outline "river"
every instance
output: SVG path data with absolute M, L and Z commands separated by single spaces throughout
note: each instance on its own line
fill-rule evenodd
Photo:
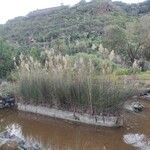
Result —
M 96 128 L 83 125 L 75 124 L 66 122 L 59 120 L 46 117 L 29 113 L 22 112 L 14 110 L 10 110 L 6 109 L 4 110 L 0 110 L 0 130 L 2 131 L 6 130 L 6 129 L 20 137 L 32 143 L 37 143 L 41 145 L 42 150 L 137 150 L 150 150 L 150 100 L 140 100 L 144 106 L 144 111 L 140 113 L 124 112 L 125 119 L 125 123 L 123 127 L 119 128 L 106 128 L 102 127 Z

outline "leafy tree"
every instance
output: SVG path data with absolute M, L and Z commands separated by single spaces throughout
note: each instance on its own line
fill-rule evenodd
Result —
M 126 35 L 127 37 L 127 45 L 126 49 L 128 57 L 131 63 L 133 63 L 135 59 L 139 59 L 141 56 L 142 50 L 141 45 L 142 47 L 142 43 L 140 39 L 140 25 L 138 21 L 136 20 L 137 21 L 127 23 Z
M 150 60 L 150 15 L 147 15 L 143 16 L 140 20 L 141 27 L 140 30 L 140 37 L 142 38 L 140 38 L 142 45 L 142 51 L 143 57 L 145 57 L 149 62 Z
M 35 59 L 38 59 L 39 61 L 40 57 L 41 50 L 33 47 L 33 49 L 32 47 L 30 51 L 29 51 L 31 56 Z
M 1 40 L 0 41 L 0 78 L 2 78 L 9 74 L 14 67 L 13 60 L 14 49 L 8 45 L 5 41 Z
M 116 50 L 114 51 L 120 55 L 125 56 L 126 56 L 126 50 L 125 52 L 126 43 L 126 39 L 125 30 L 116 25 L 110 25 L 105 27 L 105 32 L 103 37 L 103 41 L 104 47 L 108 48 L 110 50 Z

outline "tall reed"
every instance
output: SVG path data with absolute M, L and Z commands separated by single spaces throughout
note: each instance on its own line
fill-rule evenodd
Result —
M 110 113 L 114 113 L 119 111 L 123 102 L 129 97 L 134 94 L 134 88 L 130 85 L 126 85 L 122 83 L 124 82 L 119 81 L 115 81 L 110 79 L 105 75 L 100 75 L 95 69 L 95 68 L 90 58 L 86 63 L 82 57 L 77 60 L 73 62 L 69 59 L 69 56 L 55 55 L 51 53 L 45 56 L 43 65 L 33 61 L 31 62 L 31 57 L 28 61 L 26 60 L 27 65 L 22 61 L 22 66 L 19 70 L 20 77 L 19 86 L 21 96 L 27 101 L 32 103 L 49 105 L 49 106 L 67 110 L 74 111 L 86 112 L 91 114 Z M 23 67 L 24 64 L 26 67 Z

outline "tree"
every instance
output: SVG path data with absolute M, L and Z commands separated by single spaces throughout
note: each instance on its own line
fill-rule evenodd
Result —
M 110 26 L 106 26 L 104 30 L 103 42 L 104 47 L 108 48 L 110 51 L 112 50 L 116 51 L 114 52 L 124 57 L 125 56 L 127 55 L 125 50 L 126 44 L 126 39 L 125 30 L 116 25 L 108 25 Z
M 6 75 L 8 75 L 14 67 L 13 60 L 13 52 L 14 52 L 13 48 L 9 46 L 6 42 L 1 39 L 0 40 L 0 78 L 6 77 Z
M 140 37 L 142 38 L 140 38 L 142 45 L 142 51 L 143 57 L 145 57 L 149 62 L 150 60 L 150 15 L 146 15 L 142 17 L 141 16 L 140 23 L 141 27 L 140 32 Z
M 127 28 L 126 32 L 127 38 L 127 49 L 128 57 L 129 57 L 131 62 L 133 63 L 134 61 L 134 59 L 145 59 L 150 60 L 150 42 L 149 44 L 150 38 L 150 16 L 148 15 L 144 15 L 146 16 L 141 17 L 139 21 L 131 22 L 127 24 Z
M 86 0 L 80 0 L 79 4 L 81 4 L 81 5 L 86 3 Z
M 127 53 L 127 54 L 131 63 L 133 63 L 135 59 L 140 59 L 142 51 L 142 41 L 140 39 L 140 25 L 137 19 L 136 21 L 127 23 L 126 28 L 127 45 L 126 49 Z

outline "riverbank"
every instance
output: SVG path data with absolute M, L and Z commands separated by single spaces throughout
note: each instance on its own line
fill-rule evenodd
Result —
M 98 90 L 98 97 L 94 97 L 94 98 L 89 97 L 85 97 L 83 101 L 78 101 L 81 99 L 79 99 L 82 95 L 82 93 L 78 92 L 81 90 L 75 89 L 74 93 L 72 94 L 72 88 L 69 88 L 71 89 L 63 92 L 65 93 L 58 93 L 59 96 L 57 100 L 55 99 L 47 98 L 47 104 L 46 102 L 43 108 L 42 102 L 44 104 L 44 103 L 38 96 L 38 99 L 26 98 L 17 97 L 17 93 L 15 96 L 17 100 L 18 104 L 18 109 L 27 112 L 29 112 L 60 119 L 67 121 L 97 126 L 114 127 L 118 127 L 123 126 L 123 118 L 119 116 L 121 116 L 122 111 L 117 112 L 118 108 L 122 110 L 123 108 L 123 104 L 126 100 L 129 95 L 130 90 L 126 88 L 120 89 L 122 88 L 116 88 L 120 91 L 119 95 L 119 99 L 117 94 L 118 92 L 116 89 L 114 92 L 113 87 L 119 87 L 117 85 L 113 86 L 112 85 L 114 84 L 105 84 L 111 82 L 105 82 L 107 83 L 99 82 L 103 84 L 101 85 L 106 85 L 106 87 Z M 30 85 L 27 89 L 27 87 L 22 89 L 26 91 L 27 93 L 32 94 L 31 89 L 30 91 Z M 6 89 L 3 87 L 9 87 L 6 82 L 5 84 L 2 84 L 2 89 Z M 67 94 L 68 91 L 73 97 L 73 100 L 70 100 L 70 98 Z M 93 89 L 92 91 L 93 95 L 97 96 L 95 90 Z M 136 81 L 136 84 L 140 82 L 144 81 L 140 79 L 140 81 Z M 48 90 L 47 93 L 51 94 L 50 90 Z M 130 80 L 130 77 L 125 77 L 129 80 Z M 33 86 L 33 89 L 36 90 L 35 86 Z M 40 80 L 36 80 L 37 84 Z M 57 96 L 57 92 L 53 96 Z M 84 102 L 84 108 L 82 103 L 80 102 Z M 26 85 L 26 83 L 21 85 L 23 86 Z M 108 87 L 108 85 L 111 85 L 112 87 Z M 47 96 L 45 93 L 42 95 Z M 43 85 L 45 85 L 46 82 L 45 81 Z M 43 92 L 45 86 L 43 86 Z M 75 95 L 79 93 L 79 96 Z M 92 101 L 91 102 L 89 98 L 91 98 Z M 24 105 L 26 104 L 32 104 L 30 105 Z M 82 107 L 78 107 L 76 106 L 81 106 Z M 95 86 L 95 84 L 91 86 Z M 77 96 L 77 100 L 75 99 Z M 90 93 L 86 94 L 89 95 Z M 132 76 L 131 79 L 132 81 Z M 144 88 L 146 87 L 145 85 Z M 38 104 L 36 105 L 33 104 Z M 85 105 L 88 104 L 87 106 Z M 129 106 L 130 108 L 130 103 Z M 65 109 L 64 107 L 65 104 Z M 112 107 L 109 106 L 114 106 Z M 53 108 L 58 108 L 56 109 Z
M 124 111 L 123 115 L 124 117 L 124 123 L 123 127 L 119 128 L 110 128 L 100 127 L 96 128 L 93 126 L 86 125 L 74 123 L 69 123 L 64 121 L 60 119 L 54 119 L 53 117 L 49 117 L 44 115 L 40 115 L 33 113 L 29 113 L 21 111 L 18 111 L 14 109 L 6 109 L 0 110 L 0 116 L 1 132 L 8 130 L 13 134 L 21 138 L 30 143 L 38 143 L 41 147 L 42 150 L 46 150 L 50 148 L 55 149 L 60 149 L 64 150 L 68 149 L 77 150 L 90 150 L 94 148 L 94 150 L 100 150 L 98 149 L 104 150 L 108 149 L 115 150 L 137 150 L 135 149 L 144 150 L 149 150 L 149 146 L 148 144 L 150 140 L 149 136 L 150 134 L 149 125 L 150 127 L 150 101 L 146 99 L 139 99 L 140 102 L 144 107 L 143 111 L 139 113 L 135 113 L 131 111 Z
M 123 125 L 123 118 L 115 116 L 98 116 L 96 115 L 92 116 L 88 114 L 82 114 L 76 113 L 74 114 L 73 112 L 58 110 L 59 109 L 50 108 L 39 106 L 30 105 L 26 105 L 19 103 L 18 104 L 18 110 L 27 112 L 34 113 L 51 117 L 68 121 L 79 123 L 90 125 L 98 126 L 113 127 L 119 127 Z
M 54 118 L 59 119 L 61 119 L 65 121 L 69 121 L 71 122 L 83 124 L 92 125 L 98 127 L 96 126 L 113 127 L 118 127 L 123 126 L 124 120 L 123 121 L 123 116 L 109 116 L 91 115 L 86 113 L 82 113 L 82 114 L 76 112 L 76 113 L 69 111 L 65 110 L 61 110 L 54 108 L 50 108 L 43 106 L 37 106 L 30 104 L 28 104 L 18 103 L 18 110 L 26 112 L 28 112 L 37 114 Z M 133 103 L 137 104 L 138 103 L 138 99 L 142 98 L 146 99 L 145 98 L 149 97 L 149 90 L 144 91 L 146 92 L 141 93 L 141 97 L 139 97 L 139 98 L 135 96 L 136 97 L 130 98 L 133 100 L 128 100 L 124 105 L 124 109 L 127 110 L 135 111 Z M 141 107 L 142 106 L 143 107 L 144 106 L 139 103 Z

